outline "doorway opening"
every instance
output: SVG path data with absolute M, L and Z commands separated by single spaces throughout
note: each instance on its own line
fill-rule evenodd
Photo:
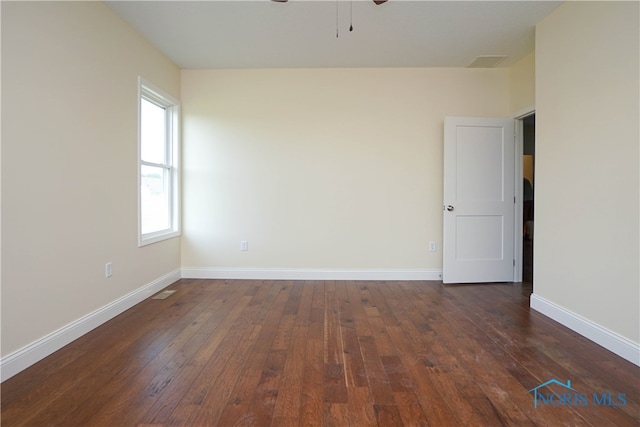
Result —
M 535 191 L 535 114 L 522 118 L 522 170 L 523 176 L 522 219 L 523 223 L 522 252 L 522 282 L 533 285 L 533 252 L 535 231 L 534 213 Z

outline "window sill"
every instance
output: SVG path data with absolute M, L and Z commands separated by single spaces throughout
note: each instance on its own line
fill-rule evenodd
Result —
M 168 231 L 170 232 L 165 232 L 151 233 L 147 235 L 139 237 L 138 242 L 138 247 L 141 247 L 167 240 L 177 237 L 181 236 L 181 231 Z

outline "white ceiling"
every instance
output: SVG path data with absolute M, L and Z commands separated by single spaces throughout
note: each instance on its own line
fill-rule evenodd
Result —
M 425 1 L 391 0 L 377 7 L 371 0 L 320 0 L 289 0 L 286 4 L 266 0 L 236 1 L 106 1 L 108 6 L 183 69 L 248 68 L 353 67 L 468 67 L 478 55 L 509 55 L 499 66 L 509 66 L 534 50 L 534 25 L 563 2 L 557 1 L 480 1 Z M 354 31 L 349 30 L 351 16 Z

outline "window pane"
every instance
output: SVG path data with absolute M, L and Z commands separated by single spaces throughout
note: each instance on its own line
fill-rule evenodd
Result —
M 144 234 L 170 229 L 170 204 L 168 179 L 169 171 L 164 168 L 148 166 L 141 166 L 141 232 Z
M 167 160 L 166 157 L 166 109 L 155 104 L 145 99 L 141 99 L 141 158 L 143 161 L 161 164 L 165 164 Z

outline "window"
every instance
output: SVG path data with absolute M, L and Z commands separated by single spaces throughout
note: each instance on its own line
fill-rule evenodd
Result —
M 179 150 L 179 102 L 141 79 L 139 83 L 139 197 L 139 247 L 176 236 L 180 234 L 179 223 L 179 172 L 178 168 Z

